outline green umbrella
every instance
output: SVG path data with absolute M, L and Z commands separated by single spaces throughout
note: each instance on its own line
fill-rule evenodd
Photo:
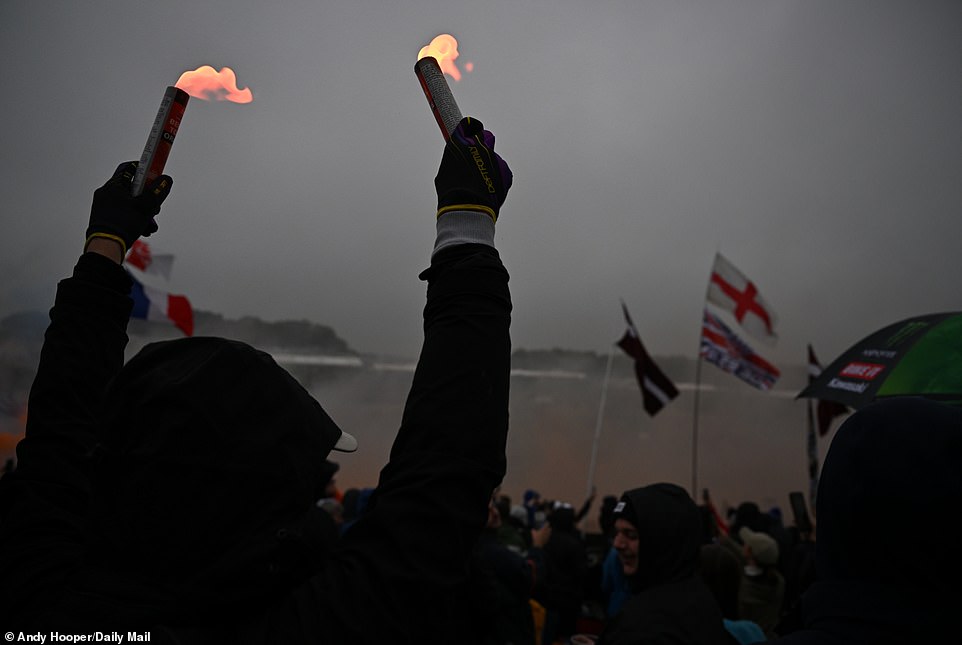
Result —
M 918 395 L 944 400 L 962 400 L 962 311 L 918 316 L 889 325 L 859 341 L 831 363 L 798 397 L 832 400 L 859 409 L 881 397 Z

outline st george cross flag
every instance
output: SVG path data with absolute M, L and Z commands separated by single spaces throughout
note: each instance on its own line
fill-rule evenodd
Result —
M 184 295 L 173 295 L 145 285 L 128 272 L 133 282 L 131 294 L 134 304 L 131 317 L 152 321 L 162 321 L 176 325 L 187 336 L 192 336 L 193 330 L 193 314 L 191 304 Z
M 734 375 L 751 385 L 762 390 L 769 390 L 780 376 L 779 370 L 756 353 L 743 341 L 734 334 L 718 317 L 706 309 L 704 313 L 700 353 L 701 357 L 725 371 Z
M 644 408 L 649 415 L 653 416 L 678 395 L 678 390 L 669 378 L 658 368 L 646 351 L 624 303 L 622 307 L 627 326 L 625 333 L 617 344 L 627 354 L 634 359 L 634 370 L 641 390 Z
M 132 245 L 125 261 L 126 264 L 137 268 L 145 273 L 160 275 L 169 280 L 172 267 L 174 256 L 170 254 L 155 253 L 151 246 L 139 238 Z
M 849 413 L 849 408 L 843 404 L 833 401 L 818 399 L 816 407 L 816 417 L 819 437 L 823 437 L 830 431 L 832 421 L 837 417 Z M 808 344 L 808 353 L 809 383 L 811 383 L 822 373 L 822 367 L 815 355 L 812 346 Z
M 756 338 L 771 342 L 777 339 L 775 331 L 776 316 L 770 305 L 759 295 L 757 287 L 731 263 L 720 254 L 716 254 L 707 294 L 708 301 L 731 313 L 742 327 Z

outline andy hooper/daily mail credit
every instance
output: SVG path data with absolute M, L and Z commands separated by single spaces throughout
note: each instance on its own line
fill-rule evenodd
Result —
M 83 634 L 56 632 L 43 633 L 39 632 L 6 632 L 5 637 L 5 642 L 39 643 L 43 645 L 49 643 L 98 643 L 113 643 L 120 644 L 128 642 L 150 642 L 151 638 L 150 632 L 126 632 L 126 634 L 115 632 L 96 632 Z

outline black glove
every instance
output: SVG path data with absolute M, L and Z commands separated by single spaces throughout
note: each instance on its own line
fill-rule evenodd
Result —
M 138 162 L 132 161 L 121 163 L 110 179 L 100 188 L 95 191 L 86 236 L 85 248 L 92 238 L 100 237 L 113 240 L 123 245 L 123 256 L 140 236 L 148 236 L 159 229 L 153 217 L 160 212 L 161 205 L 168 195 L 172 184 L 172 178 L 164 174 L 156 178 L 151 185 L 138 196 L 134 197 L 131 193 L 131 186 Z
M 490 131 L 484 130 L 481 122 L 471 117 L 464 117 L 453 132 L 446 145 L 435 181 L 438 198 L 438 217 L 451 210 L 471 210 L 485 212 L 495 221 L 513 181 L 513 174 L 505 162 L 494 150 L 495 137 Z

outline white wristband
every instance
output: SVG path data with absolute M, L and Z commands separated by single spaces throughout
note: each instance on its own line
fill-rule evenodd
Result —
M 494 247 L 495 223 L 489 215 L 483 212 L 467 210 L 459 210 L 455 211 L 448 211 L 437 218 L 437 236 L 432 255 L 442 249 L 453 245 L 469 243 L 477 243 Z

